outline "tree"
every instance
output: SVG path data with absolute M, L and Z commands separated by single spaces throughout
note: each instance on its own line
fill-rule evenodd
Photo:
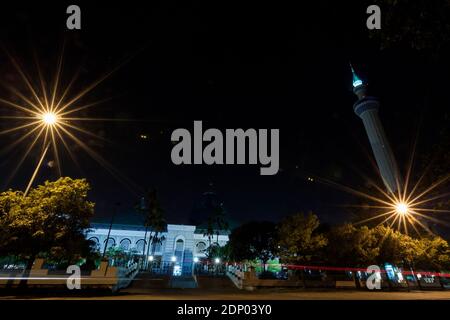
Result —
M 405 266 L 431 271 L 441 271 L 450 268 L 450 249 L 447 241 L 437 236 L 433 236 L 414 238 L 385 226 L 378 226 L 373 229 L 378 242 L 379 250 L 379 254 L 377 258 L 377 263 L 383 266 L 387 262 L 395 264 L 402 264 Z
M 450 250 L 448 242 L 441 238 L 442 237 L 434 236 L 432 237 L 427 237 L 420 239 L 419 243 L 420 249 L 416 251 L 413 262 L 414 262 L 416 268 L 420 268 L 426 270 L 437 270 L 435 271 L 450 270 Z
M 342 267 L 348 266 L 351 267 L 361 267 L 366 268 L 370 265 L 374 264 L 375 259 L 379 254 L 379 249 L 377 240 L 372 229 L 371 229 L 366 226 L 357 227 L 349 223 L 348 223 L 332 228 L 327 234 L 328 244 L 325 250 L 326 255 L 325 256 L 328 263 Z M 360 284 L 357 273 L 352 273 L 356 287 L 359 288 Z
M 388 226 L 380 225 L 372 229 L 378 249 L 378 255 L 374 257 L 374 262 L 383 266 L 387 261 L 394 264 L 402 264 L 406 261 L 414 261 L 418 252 L 421 250 L 419 239 L 415 239 Z
M 87 195 L 90 188 L 85 179 L 73 179 L 65 177 L 53 182 L 47 181 L 42 185 L 32 189 L 26 196 L 20 191 L 8 190 L 0 194 L 0 243 L 0 253 L 16 255 L 28 260 L 26 269 L 30 269 L 35 258 L 39 255 L 61 260 L 65 260 L 70 264 L 91 252 L 91 242 L 85 239 L 85 232 L 89 227 L 89 220 L 94 214 L 94 203 L 87 201 Z
M 231 248 L 229 241 L 226 245 L 222 246 L 213 245 L 207 248 L 207 256 L 212 258 L 212 257 L 221 259 L 221 261 L 229 261 L 232 259 Z
M 208 217 L 206 228 L 204 231 L 204 232 L 203 236 L 208 238 L 208 247 L 211 247 L 212 243 L 212 238 L 214 234 L 214 225 L 212 217 Z
M 125 259 L 127 256 L 127 255 L 121 247 L 114 247 L 112 246 L 108 248 L 106 252 L 106 256 L 112 260 L 112 264 L 110 265 L 117 265 L 117 261 L 121 261 Z
M 318 217 L 310 212 L 306 217 L 304 214 L 298 213 L 284 218 L 277 227 L 277 248 L 278 254 L 282 262 L 293 264 L 317 261 L 320 256 L 320 252 L 327 244 L 327 238 L 322 234 L 320 234 L 316 231 L 320 224 Z
M 152 246 L 152 255 L 154 255 L 156 246 L 159 242 L 161 244 L 165 237 L 160 234 L 166 231 L 167 227 L 167 223 L 164 215 L 164 211 L 161 207 L 159 201 L 157 197 L 156 190 L 149 194 L 149 214 L 147 218 L 147 223 L 153 233 L 154 234 L 150 237 L 151 241 L 150 242 Z
M 437 51 L 448 43 L 450 39 L 450 26 L 448 23 L 448 17 L 450 13 L 450 1 L 446 0 L 438 0 L 434 1 L 420 0 L 412 2 L 405 0 L 378 0 L 373 2 L 382 8 L 382 28 L 377 32 L 369 32 L 369 36 L 377 40 L 382 48 L 387 48 L 399 45 L 417 50 L 426 50 Z
M 287 217 L 282 220 L 277 227 L 277 251 L 281 262 L 291 264 L 318 262 L 321 257 L 322 250 L 327 244 L 327 240 L 325 236 L 317 231 L 320 225 L 318 217 L 310 212 L 306 217 L 301 212 Z M 302 267 L 301 271 L 301 275 L 304 287 L 306 288 L 306 282 L 305 271 Z
M 267 261 L 274 257 L 275 249 L 275 235 L 276 229 L 274 223 L 266 221 L 261 222 L 249 222 L 233 230 L 230 235 L 229 246 L 232 259 L 238 261 L 258 259 L 260 260 L 264 267 L 264 272 Z
M 151 254 L 154 255 L 155 251 L 156 245 L 164 240 L 164 236 L 161 235 L 167 229 L 167 223 L 164 216 L 164 210 L 162 209 L 157 196 L 156 190 L 148 191 L 148 194 L 145 200 L 145 205 L 141 206 L 140 210 L 144 213 L 144 223 L 146 230 L 145 239 L 148 229 L 150 229 L 149 243 L 147 247 L 147 251 L 145 260 L 143 265 L 147 264 L 150 247 L 151 245 Z M 143 254 L 145 254 L 145 243 L 144 245 Z
M 221 203 L 219 206 L 215 206 L 213 210 L 208 218 L 206 228 L 203 235 L 207 237 L 209 244 L 206 254 L 208 257 L 212 257 L 211 252 L 216 249 L 213 249 L 214 246 L 212 242 L 214 235 L 216 236 L 216 246 L 220 246 L 219 243 L 219 237 L 220 233 L 229 229 L 228 223 L 225 217 L 225 211 Z
M 225 211 L 225 210 L 222 205 L 220 205 L 215 209 L 213 217 L 213 223 L 215 227 L 216 239 L 217 244 L 219 244 L 219 235 L 221 231 L 225 231 L 229 229 L 229 226 L 227 221 L 225 217 L 226 216 Z
M 375 258 L 379 255 L 379 248 L 373 230 L 365 226 L 358 227 L 348 223 L 343 225 L 337 226 L 331 229 L 327 236 L 328 240 L 328 244 L 325 251 L 327 261 L 332 265 L 341 266 L 366 267 L 373 263 Z

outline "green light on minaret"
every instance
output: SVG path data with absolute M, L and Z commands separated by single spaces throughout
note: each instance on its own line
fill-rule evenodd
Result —
M 362 85 L 363 85 L 363 81 L 358 77 L 353 68 L 352 65 L 350 65 L 352 73 L 353 78 L 352 83 L 354 88 L 358 87 Z

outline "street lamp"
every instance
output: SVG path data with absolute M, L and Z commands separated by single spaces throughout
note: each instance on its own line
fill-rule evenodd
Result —
M 171 259 L 172 262 L 176 262 L 177 259 L 176 256 L 172 256 Z
M 403 202 L 399 202 L 395 204 L 395 210 L 397 214 L 403 215 L 407 215 L 409 211 L 409 207 L 407 203 Z
M 148 261 L 151 262 L 155 259 L 154 258 L 152 255 L 148 257 Z
M 220 262 L 220 258 L 215 258 L 215 260 L 214 260 L 216 264 L 219 264 Z
M 56 124 L 58 119 L 57 120 L 57 115 L 53 112 L 46 112 L 42 114 L 42 120 L 45 125 L 50 126 L 54 125 Z
M 198 263 L 199 262 L 199 258 L 198 257 L 194 257 L 193 261 L 195 262 L 193 263 Z

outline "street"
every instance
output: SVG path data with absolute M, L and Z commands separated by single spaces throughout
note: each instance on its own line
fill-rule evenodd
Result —
M 450 291 L 426 291 L 396 292 L 378 291 L 320 290 L 282 289 L 260 290 L 251 292 L 236 290 L 177 289 L 176 289 L 156 289 L 143 292 L 136 292 L 124 290 L 116 294 L 92 292 L 73 292 L 67 293 L 63 292 L 57 293 L 53 292 L 46 292 L 22 294 L 13 294 L 9 295 L 4 293 L 0 296 L 1 300 L 31 299 L 34 300 L 450 300 Z

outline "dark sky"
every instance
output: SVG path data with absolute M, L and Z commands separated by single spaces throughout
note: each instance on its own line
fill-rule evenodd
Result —
M 156 188 L 170 223 L 187 223 L 201 215 L 196 209 L 204 198 L 203 193 L 214 192 L 225 207 L 231 219 L 237 221 L 256 219 L 278 220 L 289 213 L 313 210 L 325 221 L 334 222 L 348 219 L 348 211 L 340 205 L 361 201 L 346 193 L 320 183 L 321 177 L 357 188 L 365 188 L 365 180 L 358 175 L 358 170 L 380 181 L 370 162 L 371 152 L 361 121 L 353 112 L 352 106 L 356 98 L 351 91 L 349 60 L 369 83 L 373 94 L 379 96 L 382 102 L 380 115 L 400 165 L 404 169 L 415 136 L 419 129 L 418 153 L 427 155 L 432 145 L 440 143 L 439 131 L 446 125 L 444 117 L 449 105 L 450 66 L 447 60 L 437 59 L 430 67 L 428 54 L 404 48 L 382 49 L 365 28 L 366 16 L 364 4 L 343 4 L 339 1 L 303 3 L 298 7 L 259 3 L 247 8 L 226 2 L 214 7 L 208 2 L 165 1 L 144 6 L 143 1 L 107 2 L 78 1 L 82 11 L 82 31 L 66 30 L 66 7 L 73 2 L 40 1 L 34 4 L 25 2 L 2 5 L 0 16 L 0 42 L 35 80 L 37 76 L 33 58 L 34 50 L 47 77 L 52 78 L 60 49 L 65 42 L 63 81 L 66 85 L 79 66 L 81 74 L 73 88 L 73 93 L 120 65 L 119 69 L 83 98 L 80 104 L 110 98 L 106 103 L 76 113 L 81 117 L 125 119 L 129 121 L 84 121 L 76 124 L 105 138 L 107 142 L 81 134 L 77 136 L 93 148 L 130 182 L 120 181 L 73 143 L 69 143 L 84 172 L 79 171 L 61 145 L 62 174 L 74 177 L 86 177 L 92 186 L 91 199 L 96 202 L 96 217 L 109 217 L 116 202 L 121 202 L 121 218 L 124 222 L 146 189 Z M 280 172 L 274 176 L 259 176 L 259 166 L 174 166 L 170 159 L 172 131 L 177 128 L 192 128 L 194 120 L 203 120 L 203 128 L 280 128 Z M 24 189 L 40 154 L 36 148 L 30 155 L 7 187 Z M 14 150 L 1 154 L 0 175 L 5 180 L 28 144 L 24 142 Z M 3 51 L 0 55 L 0 78 L 26 93 L 26 88 L 17 76 Z M 43 165 L 35 183 L 56 177 L 56 169 Z M 17 133 L 0 136 L 0 143 L 5 146 L 21 136 Z M 1 119 L 1 130 L 9 128 L 11 122 Z M 12 111 L 1 105 L 3 115 Z M 140 139 L 141 134 L 147 135 L 149 139 Z M 44 162 L 53 160 L 51 153 Z M 2 88 L 1 94 L 11 98 Z M 307 177 L 317 177 L 313 183 Z

